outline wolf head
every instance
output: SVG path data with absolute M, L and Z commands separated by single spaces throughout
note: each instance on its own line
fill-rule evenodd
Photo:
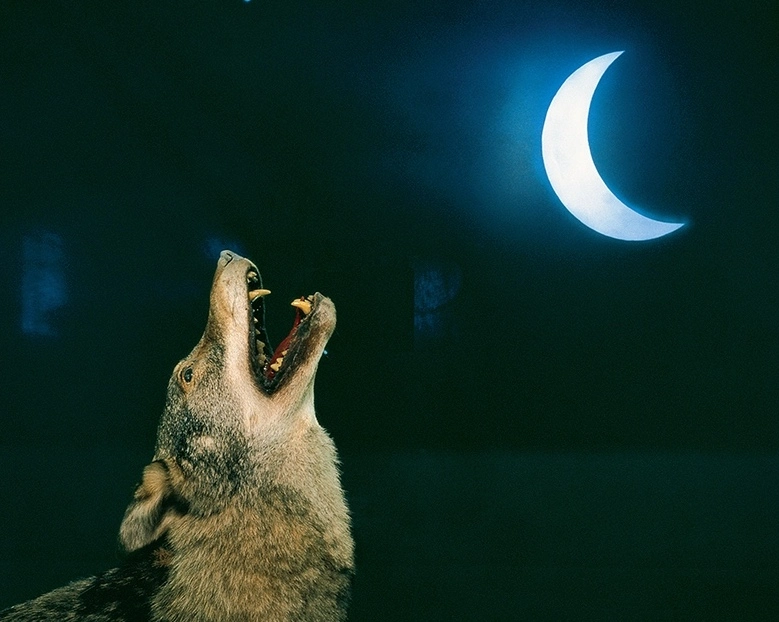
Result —
M 318 293 L 292 302 L 298 313 L 290 333 L 274 351 L 270 348 L 264 326 L 264 291 L 256 265 L 232 252 L 225 251 L 220 255 L 211 290 L 209 316 L 203 336 L 190 354 L 177 364 L 170 380 L 165 408 L 159 426 L 154 460 L 147 468 L 121 526 L 120 541 L 129 552 L 163 539 L 172 574 L 179 572 L 181 586 L 197 581 L 197 564 L 212 565 L 209 555 L 226 552 L 249 559 L 238 571 L 271 576 L 281 554 L 299 558 L 294 563 L 326 559 L 330 568 L 350 569 L 352 550 L 348 515 L 339 482 L 335 449 L 329 437 L 316 421 L 313 398 L 314 376 L 323 350 L 336 325 L 335 307 L 329 299 Z M 245 577 L 229 576 L 224 580 L 239 584 Z

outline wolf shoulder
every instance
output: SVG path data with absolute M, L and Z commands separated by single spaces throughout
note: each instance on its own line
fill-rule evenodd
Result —
M 93 577 L 75 581 L 66 586 L 58 588 L 39 597 L 0 611 L 0 622 L 141 622 L 153 619 L 151 612 L 151 600 L 165 579 L 165 569 L 155 563 L 152 550 L 144 550 L 132 555 L 120 566 Z

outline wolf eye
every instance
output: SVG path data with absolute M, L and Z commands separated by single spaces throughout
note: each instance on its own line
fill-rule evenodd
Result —
M 193 375 L 193 371 L 191 367 L 188 367 L 183 371 L 182 376 L 184 381 L 188 383 L 192 380 Z

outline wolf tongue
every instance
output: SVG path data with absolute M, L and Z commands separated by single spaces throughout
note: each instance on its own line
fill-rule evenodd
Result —
M 293 339 L 302 318 L 302 314 L 300 310 L 296 308 L 296 314 L 292 328 L 289 333 L 276 348 L 271 358 L 265 368 L 265 374 L 267 378 L 272 379 L 276 374 L 281 366 L 276 364 L 281 361 L 289 348 L 289 346 Z M 276 369 L 272 368 L 276 365 Z

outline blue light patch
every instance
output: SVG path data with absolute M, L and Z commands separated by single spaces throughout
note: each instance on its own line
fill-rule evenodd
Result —
M 63 267 L 64 251 L 62 238 L 57 234 L 49 232 L 37 232 L 23 237 L 22 248 L 23 260 L 21 290 L 22 299 L 21 314 L 21 329 L 24 334 L 51 337 L 57 334 L 52 318 L 52 313 L 67 303 L 67 290 Z
M 247 254 L 241 243 L 234 239 L 213 236 L 206 239 L 202 246 L 203 252 L 208 260 L 216 261 L 223 250 L 231 250 L 245 257 Z
M 414 337 L 417 346 L 434 341 L 441 341 L 456 336 L 457 330 L 456 321 L 449 306 L 459 293 L 462 279 L 459 266 L 419 260 L 414 262 Z

